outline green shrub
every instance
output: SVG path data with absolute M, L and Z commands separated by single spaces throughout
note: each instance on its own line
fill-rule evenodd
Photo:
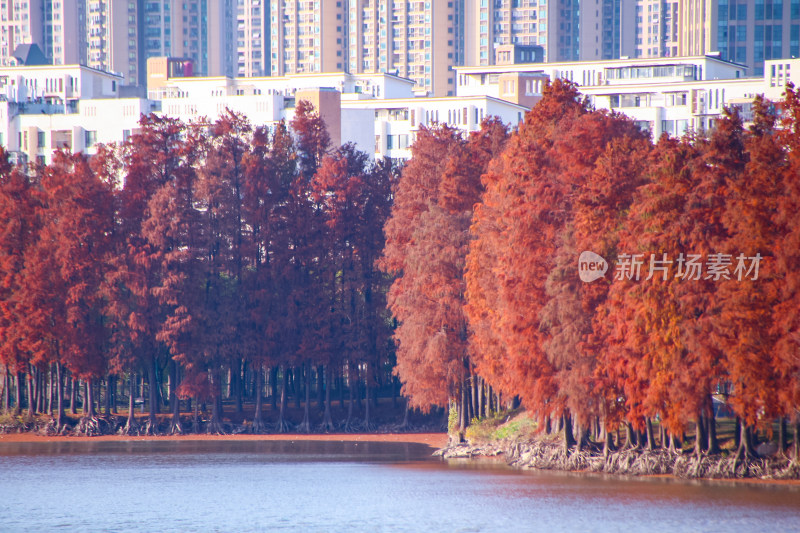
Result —
M 448 434 L 454 434 L 458 426 L 458 412 L 455 404 L 451 403 L 449 407 L 448 418 Z

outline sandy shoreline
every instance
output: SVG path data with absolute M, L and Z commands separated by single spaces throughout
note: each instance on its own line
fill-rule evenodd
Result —
M 420 443 L 436 448 L 443 448 L 447 443 L 447 435 L 443 433 L 398 433 L 376 434 L 352 434 L 348 433 L 336 434 L 256 434 L 216 435 L 199 434 L 160 436 L 138 436 L 108 435 L 89 437 L 65 436 L 44 436 L 29 432 L 19 433 L 0 434 L 0 443 L 25 442 L 87 442 L 110 441 L 200 441 L 224 440 L 235 441 L 320 441 L 343 442 L 387 442 Z

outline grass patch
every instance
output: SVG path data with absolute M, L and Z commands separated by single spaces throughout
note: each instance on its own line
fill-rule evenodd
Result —
M 488 443 L 500 440 L 509 439 L 525 438 L 534 434 L 537 430 L 537 423 L 523 411 L 518 409 L 511 411 L 502 411 L 491 417 L 480 419 L 473 419 L 466 431 L 465 436 L 471 443 Z
M 14 415 L 10 412 L 6 412 L 4 413 L 0 413 L 0 426 L 8 428 L 14 428 L 22 426 L 22 421 L 19 417 Z

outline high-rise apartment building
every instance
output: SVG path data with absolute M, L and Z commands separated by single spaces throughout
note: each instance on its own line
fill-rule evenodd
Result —
M 578 34 L 579 30 L 577 0 L 468 0 L 466 21 L 467 63 L 471 65 L 490 65 L 495 63 L 494 50 L 499 45 L 515 44 L 524 45 L 538 45 L 543 47 L 546 59 L 550 61 L 578 59 Z
M 138 23 L 141 12 L 139 2 L 135 0 L 121 1 L 99 0 L 91 0 L 86 3 L 86 65 L 104 71 L 114 71 L 122 74 L 128 84 L 136 85 L 145 75 L 145 56 L 139 51 L 143 49 L 143 32 Z
M 414 80 L 417 89 L 436 96 L 455 95 L 455 77 L 452 66 L 463 64 L 465 1 L 438 1 L 350 0 L 347 4 L 346 50 L 348 71 L 355 73 L 388 72 Z
M 155 56 L 174 56 L 190 58 L 195 62 L 195 71 L 202 75 L 235 75 L 234 67 L 236 54 L 234 0 L 24 0 L 20 1 L 0 0 L 0 64 L 13 64 L 13 50 L 20 44 L 37 43 L 49 61 L 54 65 L 79 64 L 123 74 L 127 85 L 143 84 L 146 76 L 146 59 Z M 256 5 L 259 0 L 247 0 Z
M 466 0 L 466 32 L 467 48 L 466 65 L 491 65 L 495 63 L 495 50 L 500 46 L 513 44 L 526 46 L 535 45 L 543 47 L 545 60 L 549 62 L 560 61 L 613 59 L 626 54 L 626 50 L 632 50 L 635 0 Z M 627 26 L 631 31 L 623 31 Z
M 42 50 L 54 65 L 63 65 L 84 63 L 87 51 L 86 28 L 86 12 L 87 2 L 80 0 L 44 0 L 43 5 L 43 43 Z
M 233 11 L 234 0 L 144 0 L 142 13 L 138 21 L 138 30 L 144 34 L 144 60 L 151 57 L 168 56 L 188 58 L 194 60 L 196 72 L 201 75 L 234 75 L 234 65 L 235 49 L 233 35 L 234 16 Z
M 345 65 L 344 54 L 346 38 L 345 0 L 306 1 L 286 0 L 269 0 L 270 46 L 270 75 L 342 71 Z
M 237 55 L 235 69 L 236 76 L 246 77 L 270 75 L 271 71 L 270 64 L 270 45 L 269 2 L 262 0 L 237 0 L 236 27 L 236 49 Z
M 270 71 L 272 75 L 303 73 L 345 71 L 355 73 L 391 73 L 414 80 L 418 89 L 431 94 L 444 96 L 455 94 L 455 77 L 451 67 L 463 63 L 464 37 L 464 1 L 331 0 L 327 1 L 303 1 L 271 0 L 269 16 L 270 34 Z M 240 72 L 243 57 L 247 57 L 246 42 L 244 53 L 240 42 L 239 47 Z
M 633 55 L 640 57 L 694 56 L 719 52 L 721 58 L 749 66 L 753 75 L 763 75 L 764 60 L 795 57 L 800 56 L 800 0 L 634 0 L 636 4 L 636 35 Z
M 12 54 L 18 45 L 36 43 L 41 45 L 43 27 L 42 14 L 42 0 L 0 0 L 0 64 L 5 66 L 15 64 Z
M 678 56 L 681 48 L 680 39 L 691 40 L 693 39 L 684 32 L 679 30 L 680 26 L 681 4 L 680 0 L 633 0 L 632 7 L 635 11 L 635 26 L 629 25 L 623 25 L 624 29 L 635 28 L 634 40 L 624 54 L 632 57 L 653 58 Z

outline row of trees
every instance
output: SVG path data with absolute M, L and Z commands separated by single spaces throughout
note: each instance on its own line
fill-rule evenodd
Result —
M 549 428 L 551 419 L 563 427 L 566 446 L 586 444 L 590 430 L 609 445 L 611 432 L 622 426 L 654 445 L 652 421 L 657 418 L 671 447 L 690 425 L 697 425 L 697 450 L 718 450 L 713 397 L 722 398 L 741 423 L 740 452 L 751 453 L 752 431 L 780 419 L 780 447 L 785 446 L 787 420 L 794 424 L 795 448 L 800 437 L 800 251 L 800 94 L 789 86 L 784 101 L 774 104 L 759 98 L 754 102 L 752 126 L 745 129 L 737 113 L 727 113 L 708 136 L 697 132 L 678 139 L 665 136 L 654 143 L 627 117 L 593 109 L 572 84 L 558 80 L 547 86 L 542 98 L 512 135 L 493 120 L 465 139 L 447 126 L 421 130 L 400 180 L 387 230 L 382 268 L 397 276 L 389 293 L 389 307 L 400 322 L 396 333 L 398 366 L 404 393 L 419 407 L 457 402 L 462 429 L 498 391 L 507 398 L 516 397 Z M 610 261 L 608 273 L 589 284 L 580 280 L 577 261 L 582 251 L 592 251 Z M 717 258 L 701 276 L 687 276 L 688 260 Z M 625 271 L 632 257 L 643 258 L 643 275 L 638 278 Z M 654 276 L 646 276 L 651 255 L 659 261 Z M 744 272 L 736 258 L 748 259 Z
M 181 432 L 180 397 L 211 403 L 210 431 L 221 431 L 223 384 L 241 412 L 243 393 L 250 390 L 255 400 L 254 430 L 264 430 L 262 404 L 267 379 L 280 403 L 278 430 L 286 430 L 285 410 L 289 380 L 305 393 L 305 415 L 299 430 L 310 430 L 309 404 L 313 378 L 324 395 L 324 429 L 333 428 L 330 408 L 332 383 L 350 390 L 349 424 L 359 382 L 367 392 L 391 380 L 391 324 L 384 305 L 388 278 L 374 267 L 383 247 L 383 225 L 389 213 L 395 170 L 386 162 L 373 163 L 350 145 L 332 148 L 323 122 L 310 104 L 299 102 L 290 130 L 282 123 L 272 130 L 252 126 L 243 117 L 230 113 L 213 123 L 185 124 L 177 120 L 153 115 L 142 118 L 140 130 L 119 147 L 101 146 L 92 158 L 60 151 L 49 166 L 11 167 L 0 153 L 0 361 L 5 369 L 3 408 L 20 410 L 26 402 L 31 415 L 41 409 L 45 390 L 52 390 L 56 426 L 63 424 L 66 383 L 73 395 L 78 379 L 85 383 L 87 415 L 93 418 L 97 381 L 104 380 L 107 400 L 114 397 L 119 376 L 129 383 L 128 431 L 138 431 L 133 406 L 139 375 L 147 380 L 149 415 L 145 431 L 156 431 L 162 381 L 167 378 L 172 413 L 171 432 Z M 364 422 L 369 425 L 369 400 Z

